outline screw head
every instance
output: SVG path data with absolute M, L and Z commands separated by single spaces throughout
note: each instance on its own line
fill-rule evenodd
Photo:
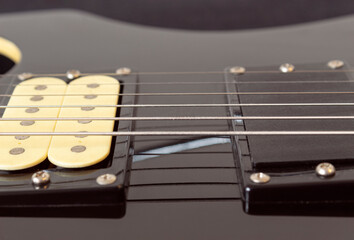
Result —
M 92 120 L 78 120 L 78 123 L 83 124 L 87 124 L 92 122 Z
M 100 85 L 96 83 L 90 83 L 92 84 L 88 84 L 87 87 L 90 88 L 98 88 Z
M 343 67 L 344 66 L 344 62 L 340 60 L 332 60 L 328 62 L 327 65 L 329 68 L 334 69 L 338 69 Z
M 84 138 L 89 136 L 87 135 L 77 135 L 74 137 L 79 138 Z M 86 131 L 79 131 L 82 132 L 88 132 Z
M 70 69 L 72 70 L 68 70 L 66 73 L 66 75 L 67 79 L 72 80 L 77 78 L 80 77 L 81 73 L 80 71 L 75 69 Z
M 12 155 L 17 155 L 21 154 L 25 152 L 25 149 L 20 147 L 15 147 L 17 148 L 13 148 L 8 152 Z
M 121 67 L 123 68 L 119 68 L 116 70 L 116 74 L 119 75 L 127 75 L 131 74 L 132 70 L 131 69 L 126 67 Z
M 47 89 L 47 86 L 45 85 L 37 85 L 37 87 L 36 85 L 34 89 L 37 90 L 43 90 Z
M 25 140 L 29 138 L 31 136 L 15 136 L 15 139 L 20 140 Z
M 97 98 L 97 95 L 85 95 L 84 98 L 87 99 L 93 99 Z
M 238 66 L 236 66 L 229 69 L 230 73 L 237 75 L 241 75 L 245 73 L 246 69 L 244 67 Z
M 22 121 L 21 120 L 20 125 L 25 126 L 30 126 L 36 123 L 34 122 L 36 121 Z
M 71 149 L 71 152 L 80 153 L 85 151 L 86 149 L 86 147 L 82 145 L 77 145 L 75 147 L 74 145 Z
M 255 173 L 251 174 L 250 178 L 252 182 L 257 183 L 265 183 L 269 182 L 271 178 L 270 177 L 270 176 L 264 173 L 260 172 L 259 173 Z
M 335 175 L 335 171 L 336 171 L 334 166 L 330 163 L 328 163 L 324 162 L 317 165 L 316 170 L 316 174 L 321 177 L 331 177 Z
M 289 63 L 285 63 L 281 65 L 280 65 L 279 69 L 282 73 L 286 73 L 293 72 L 295 70 L 295 66 Z
M 104 174 L 102 175 L 98 177 L 97 176 L 96 182 L 100 185 L 108 185 L 114 183 L 116 180 L 116 176 L 112 174 Z
M 95 109 L 95 107 L 81 107 L 81 110 L 84 111 L 91 111 Z
M 39 111 L 39 108 L 35 107 L 33 107 L 25 109 L 25 112 L 28 113 L 35 113 Z
M 49 183 L 50 181 L 50 174 L 47 172 L 43 171 L 39 171 L 35 173 L 32 176 L 32 182 L 33 184 L 38 186 L 41 185 L 45 185 Z
M 39 101 L 43 100 L 43 97 L 38 95 L 34 96 L 29 99 L 32 101 Z
M 28 72 L 24 72 L 26 73 L 22 73 L 18 75 L 18 79 L 22 81 L 28 80 L 29 79 L 33 77 L 33 74 Z

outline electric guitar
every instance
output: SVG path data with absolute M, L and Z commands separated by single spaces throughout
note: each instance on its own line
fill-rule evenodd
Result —
M 306 24 L 260 30 L 217 32 L 198 32 L 153 28 L 117 22 L 81 12 L 64 10 L 0 16 L 0 109 L 1 113 L 0 124 L 0 239 L 249 239 L 352 238 L 354 172 L 353 168 L 354 150 L 354 82 L 350 65 L 354 60 L 352 49 L 354 20 L 353 16 Z

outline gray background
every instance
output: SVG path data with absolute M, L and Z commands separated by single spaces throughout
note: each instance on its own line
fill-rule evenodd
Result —
M 146 25 L 156 26 L 170 28 L 211 30 L 223 30 L 256 28 L 285 25 L 317 20 L 350 14 L 354 12 L 354 1 L 350 0 L 237 0 L 180 0 L 176 1 L 156 0 L 59 0 L 33 0 L 29 1 L 25 0 L 0 0 L 0 13 L 47 9 L 69 8 L 80 9 L 123 21 Z

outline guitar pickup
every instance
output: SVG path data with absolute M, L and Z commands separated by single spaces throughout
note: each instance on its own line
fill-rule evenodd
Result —
M 1 136 L 0 183 L 0 216 L 85 217 L 122 217 L 125 213 L 125 205 L 133 153 L 133 149 L 130 136 L 92 136 L 89 132 L 102 132 L 131 131 L 133 126 L 132 121 L 116 121 L 118 116 L 132 117 L 134 113 L 134 108 L 120 108 L 119 105 L 130 105 L 135 103 L 135 96 L 123 93 L 136 93 L 137 74 L 123 75 L 119 79 L 110 76 L 94 75 L 79 77 L 70 82 L 60 76 L 33 78 L 22 82 L 4 76 L 3 81 L 11 81 L 10 85 L 15 86 L 6 93 L 10 97 L 0 123 L 1 132 L 24 133 L 13 136 Z M 31 136 L 32 132 L 48 132 L 47 136 Z M 63 136 L 54 134 L 63 132 L 70 133 Z M 127 80 L 130 84 L 124 85 Z
M 234 116 L 250 117 L 240 121 L 230 121 L 230 127 L 235 131 L 244 131 L 245 135 L 232 137 L 235 163 L 239 167 L 237 172 L 241 186 L 244 209 L 249 214 L 323 215 L 324 207 L 327 215 L 354 215 L 351 210 L 354 203 L 354 196 L 352 192 L 354 185 L 354 146 L 354 138 L 350 135 L 334 135 L 329 134 L 317 135 L 316 132 L 327 131 L 331 132 L 342 131 L 353 131 L 353 119 L 335 118 L 339 116 L 353 116 L 354 112 L 352 106 L 344 104 L 354 102 L 354 83 L 349 79 L 353 79 L 346 70 L 346 64 L 340 69 L 331 68 L 325 63 L 304 65 L 295 65 L 295 71 L 284 72 L 277 66 L 258 68 L 248 68 L 244 74 L 235 74 L 227 68 L 225 80 L 228 92 L 241 94 L 228 94 L 228 103 L 241 105 L 229 107 L 229 115 Z M 264 135 L 247 135 L 248 132 L 270 132 Z M 307 134 L 293 134 L 300 131 L 309 133 Z

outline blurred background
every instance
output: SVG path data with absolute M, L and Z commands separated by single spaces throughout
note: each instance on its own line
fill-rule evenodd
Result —
M 36 10 L 68 8 L 79 9 L 97 14 L 114 19 L 138 24 L 169 28 L 197 30 L 226 30 L 259 28 L 286 25 L 319 20 L 346 15 L 354 13 L 354 0 L 169 0 L 62 0 L 0 0 L 0 14 L 15 12 L 20 12 Z

